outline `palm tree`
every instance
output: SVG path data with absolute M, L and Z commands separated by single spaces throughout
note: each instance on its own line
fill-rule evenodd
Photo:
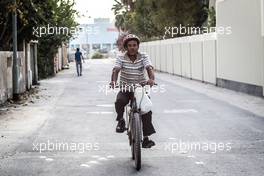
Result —
M 124 0 L 120 0 L 122 1 L 120 2 L 117 0 L 114 1 L 117 3 L 113 5 L 112 10 L 114 11 L 115 17 L 115 25 L 119 31 L 120 33 L 120 31 L 124 31 L 125 29 L 125 17 L 128 11 L 128 7 L 124 4 Z
M 122 3 L 126 6 L 127 6 L 128 9 L 133 12 L 135 8 L 135 4 L 136 0 L 121 0 Z

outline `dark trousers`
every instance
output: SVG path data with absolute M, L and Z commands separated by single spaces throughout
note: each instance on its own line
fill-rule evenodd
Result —
M 76 66 L 78 77 L 81 73 L 82 75 L 82 62 L 80 61 L 76 61 Z
M 117 113 L 117 117 L 116 120 L 118 121 L 122 119 L 123 119 L 124 109 L 125 107 L 129 102 L 133 96 L 133 92 L 124 92 L 120 91 L 117 96 L 115 104 L 115 108 Z M 146 114 L 142 115 L 142 119 L 143 131 L 143 136 L 149 136 L 154 133 L 155 133 L 155 131 L 154 127 L 152 123 L 152 113 L 151 111 Z

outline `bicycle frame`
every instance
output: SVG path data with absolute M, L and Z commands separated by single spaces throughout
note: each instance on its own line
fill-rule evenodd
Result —
M 134 96 L 134 94 L 132 98 L 126 107 L 125 108 L 126 120 L 127 124 L 126 122 L 126 129 L 128 133 L 130 129 L 131 131 L 130 126 L 132 119 L 131 119 L 132 117 L 131 113 L 135 113 L 136 112 L 140 114 L 140 109 L 137 108 L 136 100 Z

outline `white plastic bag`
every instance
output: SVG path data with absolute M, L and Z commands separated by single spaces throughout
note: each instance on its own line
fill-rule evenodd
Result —
M 141 109 L 142 114 L 145 114 L 149 112 L 150 110 L 151 112 L 152 107 L 152 103 L 144 87 L 139 87 L 137 88 L 136 89 L 134 95 L 136 99 L 137 105 L 137 107 Z

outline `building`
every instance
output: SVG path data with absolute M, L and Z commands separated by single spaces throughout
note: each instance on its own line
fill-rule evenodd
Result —
M 106 18 L 96 18 L 92 24 L 81 24 L 78 28 L 78 32 L 70 42 L 69 46 L 70 48 L 70 56 L 72 61 L 73 53 L 75 52 L 76 48 L 80 48 L 80 49 L 83 53 L 84 57 L 87 57 L 93 53 L 97 51 L 104 52 L 108 52 L 111 50 L 116 48 L 116 40 L 118 36 L 118 31 L 113 23 L 110 22 L 110 19 Z

